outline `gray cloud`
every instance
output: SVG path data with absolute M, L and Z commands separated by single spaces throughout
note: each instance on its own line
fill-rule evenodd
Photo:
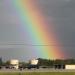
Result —
M 39 7 L 47 19 L 48 23 L 50 23 L 50 19 L 54 20 L 53 21 L 53 24 L 55 32 L 55 33 L 58 37 L 60 41 L 64 46 L 62 47 L 64 52 L 67 53 L 67 57 L 70 58 L 75 58 L 75 46 L 74 48 L 75 44 L 75 1 L 73 0 L 37 0 L 36 3 Z M 17 43 L 25 41 L 27 41 L 20 38 L 22 37 L 18 34 L 20 34 L 18 29 L 17 28 L 17 24 L 16 22 L 17 18 L 13 11 L 13 9 L 11 5 L 10 4 L 6 7 L 5 3 L 3 2 L 6 0 L 0 0 L 0 43 L 12 43 L 10 42 L 14 43 L 13 42 Z M 31 58 L 27 50 L 25 50 L 29 48 L 23 47 L 16 46 L 12 47 L 7 45 L 8 46 L 3 46 L 1 47 L 0 45 L 0 56 L 2 56 L 5 58 L 3 59 L 15 58 L 19 58 L 23 60 L 26 59 Z M 34 57 L 32 51 L 30 51 L 31 53 L 32 58 Z M 35 57 L 38 57 L 36 54 Z M 68 46 L 69 44 L 71 46 Z M 24 59 L 22 58 L 25 57 Z M 65 46 L 66 44 L 67 46 Z M 34 50 L 33 52 L 35 52 Z
M 67 57 L 70 58 L 75 58 L 75 54 L 74 56 L 75 50 L 75 46 L 74 48 L 75 44 L 75 38 L 74 40 L 75 36 L 75 1 L 73 0 L 38 0 L 38 2 L 37 2 L 39 5 L 43 13 L 47 19 L 47 20 L 50 25 L 50 21 L 52 18 L 53 22 L 53 26 L 55 31 L 55 33 L 58 37 L 61 43 L 62 45 L 63 43 L 63 50 L 65 54 L 66 52 Z

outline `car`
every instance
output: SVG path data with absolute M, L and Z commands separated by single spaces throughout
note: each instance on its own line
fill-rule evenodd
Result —
M 39 69 L 39 65 L 28 65 L 28 69 L 33 69 L 31 68 Z

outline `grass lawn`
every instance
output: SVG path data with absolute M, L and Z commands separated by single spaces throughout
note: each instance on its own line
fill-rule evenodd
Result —
M 75 75 L 75 72 L 31 72 L 27 73 L 29 72 L 23 73 L 10 73 L 6 72 L 4 73 L 0 73 L 0 75 Z

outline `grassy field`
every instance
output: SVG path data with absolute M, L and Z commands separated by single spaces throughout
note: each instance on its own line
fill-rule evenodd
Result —
M 6 73 L 0 73 L 0 75 L 75 75 L 75 72 L 31 72 L 27 73 L 29 72 L 23 73 L 10 73 L 4 72 Z

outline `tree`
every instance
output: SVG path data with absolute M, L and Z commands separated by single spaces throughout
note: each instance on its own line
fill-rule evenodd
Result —
M 9 66 L 10 65 L 10 61 L 6 61 L 5 64 L 5 66 Z
M 0 57 L 0 66 L 4 65 L 3 64 L 2 57 Z

